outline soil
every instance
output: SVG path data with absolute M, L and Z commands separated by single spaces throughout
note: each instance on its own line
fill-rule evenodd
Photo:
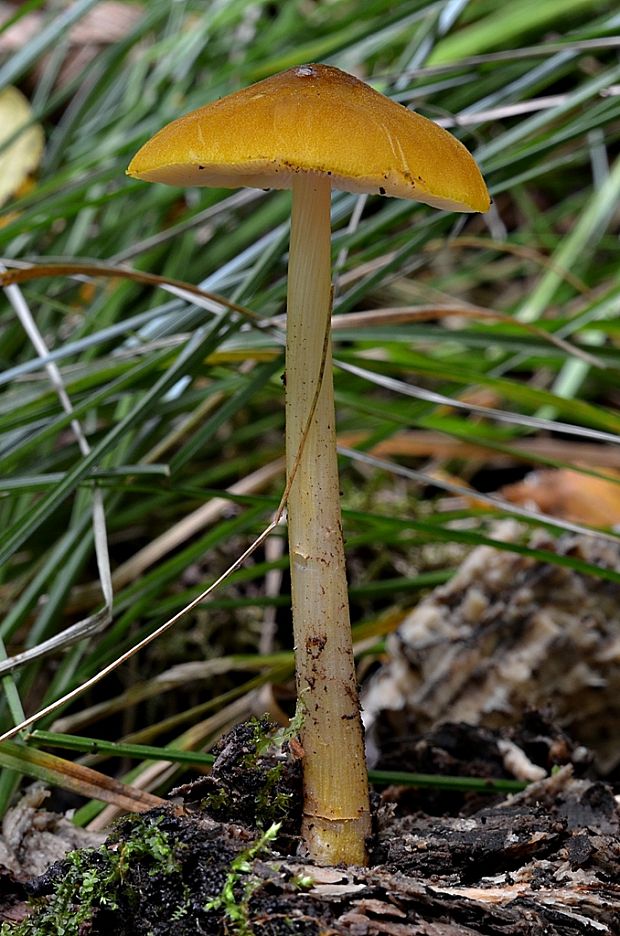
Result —
M 4 919 L 26 922 L 4 930 L 26 936 L 53 934 L 105 936 L 182 936 L 231 934 L 328 936 L 332 934 L 410 936 L 567 936 L 620 934 L 620 808 L 609 784 L 577 775 L 592 770 L 582 752 L 539 714 L 531 713 L 519 732 L 509 740 L 516 750 L 536 733 L 538 758 L 547 762 L 561 751 L 565 763 L 546 778 L 509 797 L 387 788 L 374 802 L 376 825 L 369 868 L 319 868 L 297 854 L 299 843 L 295 833 L 300 811 L 299 764 L 285 742 L 267 749 L 263 741 L 270 729 L 265 721 L 241 724 L 222 743 L 212 776 L 176 790 L 170 807 L 123 819 L 103 847 L 80 850 L 54 864 L 44 875 L 25 883 L 5 875 L 3 886 Z M 410 750 L 424 750 L 426 763 L 453 765 L 465 743 L 476 747 L 479 766 L 486 757 L 485 777 L 506 775 L 501 755 L 502 735 L 454 723 L 420 739 Z M 27 895 L 38 909 L 31 915 L 24 902 Z M 235 821 L 213 817 L 229 810 Z
M 301 770 L 299 744 L 263 719 L 241 724 L 220 742 L 212 773 L 171 792 L 169 807 L 122 819 L 104 844 L 74 851 L 34 878 L 24 857 L 30 835 L 46 826 L 40 811 L 29 818 L 23 803 L 3 823 L 6 873 L 0 877 L 0 920 L 7 921 L 1 936 L 110 936 L 194 935 L 331 936 L 620 936 L 620 797 L 613 791 L 620 758 L 617 736 L 620 590 L 616 584 L 590 580 L 580 571 L 548 565 L 506 552 L 499 556 L 475 550 L 454 579 L 418 607 L 393 642 L 391 657 L 369 689 L 370 733 L 377 768 L 484 778 L 488 789 L 475 792 L 391 786 L 374 793 L 370 867 L 318 868 L 300 854 Z M 593 547 L 569 537 L 553 546 L 567 554 L 619 569 L 618 552 L 592 553 Z M 507 796 L 493 792 L 492 781 L 513 778 L 529 782 L 524 791 Z M 561 720 L 544 708 L 545 684 Z M 460 710 L 467 710 L 467 722 L 439 717 Z M 22 830 L 7 839 L 7 828 Z

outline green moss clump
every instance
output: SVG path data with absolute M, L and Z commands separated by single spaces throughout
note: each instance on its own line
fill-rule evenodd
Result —
M 216 757 L 210 776 L 199 781 L 195 791 L 203 810 L 217 820 L 238 822 L 265 830 L 275 823 L 281 826 L 284 833 L 293 835 L 298 833 L 302 801 L 300 764 L 292 756 L 289 748 L 290 738 L 288 730 L 284 733 L 265 716 L 259 719 L 253 718 L 235 727 L 214 749 Z
M 314 920 L 293 886 L 278 878 L 281 855 L 272 851 L 280 828 L 274 824 L 257 837 L 236 825 L 222 824 L 184 812 L 164 808 L 123 819 L 103 847 L 73 852 L 31 886 L 33 914 L 15 927 L 5 924 L 0 931 L 3 936 L 190 936 L 200 933 L 218 936 L 318 936 L 322 925 Z
M 139 862 L 149 877 L 177 875 L 181 867 L 178 858 L 171 846 L 168 834 L 160 826 L 164 817 L 160 815 L 143 822 L 140 817 L 131 817 L 123 823 L 123 827 L 134 824 L 129 836 L 112 846 L 106 844 L 96 849 L 82 849 L 70 853 L 37 882 L 33 899 L 34 914 L 15 927 L 5 923 L 0 929 L 1 936 L 82 936 L 96 914 L 117 912 L 121 902 L 132 901 L 132 895 L 125 886 L 129 870 Z

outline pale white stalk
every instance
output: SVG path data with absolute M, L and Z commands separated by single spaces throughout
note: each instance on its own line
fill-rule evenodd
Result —
M 330 181 L 326 176 L 299 174 L 293 184 L 288 289 L 286 371 L 286 431 L 287 473 L 295 472 L 287 503 L 297 684 L 303 717 L 304 816 L 302 834 L 311 857 L 319 864 L 363 864 L 367 861 L 366 839 L 370 832 L 368 783 L 351 635 L 340 506 L 330 339 L 324 343 L 331 316 Z M 304 434 L 315 397 L 316 407 L 305 440 Z M 322 387 L 316 399 L 317 383 L 323 370 Z

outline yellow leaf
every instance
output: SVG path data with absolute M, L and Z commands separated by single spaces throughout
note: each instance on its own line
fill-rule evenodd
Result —
M 33 114 L 29 101 L 17 88 L 9 86 L 0 92 L 0 205 L 5 203 L 20 187 L 31 173 L 35 171 L 41 161 L 44 145 L 44 134 L 40 124 L 32 123 Z M 13 141 L 4 149 L 4 144 L 9 140 Z M 23 131 L 15 136 L 21 127 Z

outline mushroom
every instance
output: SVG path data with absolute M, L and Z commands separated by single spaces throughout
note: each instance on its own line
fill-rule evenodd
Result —
M 207 105 L 168 124 L 140 149 L 126 170 L 133 178 L 182 186 L 249 187 L 293 190 L 288 278 L 286 368 L 286 459 L 290 488 L 287 505 L 297 689 L 303 715 L 301 737 L 303 752 L 304 798 L 302 837 L 308 853 L 317 864 L 366 863 L 370 819 L 368 785 L 351 636 L 340 508 L 330 338 L 331 294 L 331 250 L 330 201 L 332 188 L 413 199 L 444 210 L 483 212 L 489 208 L 489 195 L 475 161 L 464 146 L 444 129 L 390 100 L 351 75 L 325 64 L 308 64 L 285 71 Z

